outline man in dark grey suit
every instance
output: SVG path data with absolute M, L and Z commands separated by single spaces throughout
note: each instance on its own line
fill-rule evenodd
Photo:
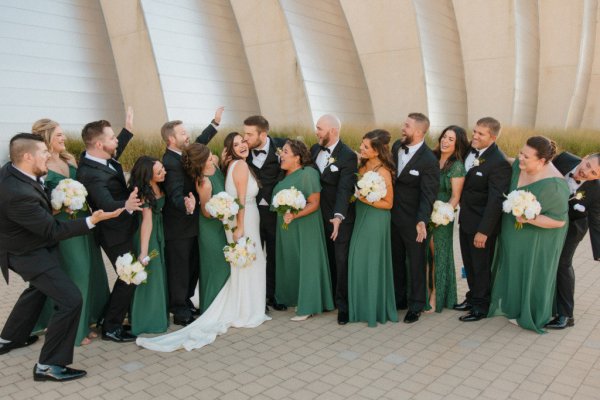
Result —
M 87 372 L 66 367 L 72 363 L 74 346 L 82 304 L 82 298 L 79 290 L 60 266 L 58 241 L 85 234 L 101 221 L 118 216 L 123 209 L 110 213 L 95 211 L 89 218 L 61 221 L 53 218 L 51 203 L 40 178 L 48 173 L 46 163 L 50 156 L 42 137 L 30 134 L 18 134 L 10 140 L 10 158 L 12 162 L 5 165 L 0 171 L 0 263 L 4 277 L 8 283 L 8 269 L 13 270 L 31 285 L 21 294 L 8 318 L 0 336 L 0 354 L 5 354 L 14 349 L 30 345 L 37 340 L 37 336 L 29 336 L 48 297 L 54 301 L 55 311 L 48 324 L 45 341 L 33 374 L 35 381 L 53 380 L 58 381 L 73 380 L 84 376 Z

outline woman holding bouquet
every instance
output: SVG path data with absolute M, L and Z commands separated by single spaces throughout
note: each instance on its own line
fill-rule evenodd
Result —
M 182 161 L 185 170 L 196 181 L 196 190 L 200 198 L 199 233 L 200 269 L 199 295 L 201 313 L 207 310 L 229 277 L 230 273 L 230 267 L 223 256 L 223 247 L 227 245 L 225 230 L 222 221 L 211 216 L 206 209 L 206 204 L 216 193 L 225 192 L 224 177 L 221 171 L 217 166 L 218 158 L 212 155 L 208 147 L 202 144 L 194 143 L 183 150 Z
M 428 291 L 429 301 L 425 309 L 429 311 L 441 312 L 444 307 L 452 309 L 457 302 L 457 294 L 453 245 L 453 235 L 454 221 L 450 221 L 447 225 L 432 225 L 427 236 L 429 242 L 427 258 L 429 270 L 427 275 L 428 279 Z M 464 157 L 469 148 L 469 144 L 465 130 L 458 126 L 451 125 L 445 128 L 438 139 L 438 145 L 433 151 L 439 161 L 440 173 L 440 185 L 437 200 L 449 205 L 451 209 L 455 210 L 460 200 L 466 173 L 464 165 Z
M 90 325 L 96 323 L 101 316 L 110 294 L 106 272 L 99 247 L 94 239 L 93 234 L 89 233 L 88 235 L 78 236 L 59 242 L 61 264 L 81 292 L 83 300 L 83 305 L 75 343 L 83 345 L 89 344 L 92 338 L 98 337 L 96 333 L 90 329 Z M 32 133 L 39 135 L 43 138 L 50 152 L 51 157 L 47 164 L 48 168 L 48 174 L 45 180 L 45 184 L 48 189 L 54 189 L 62 179 L 75 179 L 77 165 L 74 156 L 67 152 L 65 145 L 66 138 L 60 125 L 55 121 L 48 119 L 40 119 L 33 124 Z M 53 312 L 53 304 L 48 300 L 33 331 L 43 330 L 46 326 Z M 65 210 L 56 213 L 55 218 L 62 220 L 67 220 L 70 216 Z M 89 211 L 79 211 L 76 217 L 84 217 L 89 215 Z
M 364 135 L 360 146 L 359 179 L 357 192 L 356 217 L 349 249 L 348 286 L 349 322 L 366 321 L 370 327 L 389 321 L 398 322 L 398 316 L 395 301 L 391 252 L 390 213 L 393 203 L 392 175 L 395 170 L 389 148 L 390 132 L 378 129 Z M 368 173 L 376 173 L 375 178 L 379 183 L 379 192 L 366 195 L 359 190 Z
M 161 333 L 167 330 L 169 321 L 168 296 L 164 255 L 164 237 L 162 211 L 165 201 L 165 197 L 161 185 L 165 178 L 166 174 L 165 168 L 157 159 L 142 155 L 135 163 L 132 169 L 129 184 L 130 191 L 138 187 L 138 196 L 143 203 L 142 208 L 139 227 L 134 239 L 139 261 L 144 265 L 148 275 L 147 283 L 139 285 L 134 294 L 131 310 L 131 332 L 136 335 L 143 333 Z M 152 251 L 157 251 L 158 255 L 149 260 L 147 258 Z
M 556 143 L 542 136 L 535 136 L 528 139 L 526 144 L 521 150 L 517 159 L 514 163 L 510 191 L 521 190 L 532 193 L 541 206 L 541 213 L 527 220 L 524 216 L 516 217 L 511 213 L 503 213 L 501 231 L 492 267 L 493 283 L 490 309 L 488 316 L 503 315 L 515 321 L 522 327 L 542 334 L 544 325 L 552 318 L 552 310 L 559 257 L 567 230 L 569 189 L 564 178 L 551 162 L 556 152 Z
M 278 222 L 276 236 L 276 284 L 275 295 L 277 303 L 296 307 L 296 316 L 291 319 L 295 321 L 304 321 L 314 314 L 334 308 L 322 217 L 319 207 L 321 186 L 318 171 L 309 166 L 312 162 L 310 154 L 304 143 L 297 140 L 288 140 L 282 149 L 280 156 L 281 168 L 287 172 L 285 178 L 276 185 L 273 191 L 274 203 L 280 192 L 293 188 L 297 189 L 306 201 L 306 205 L 301 210 L 283 213 L 272 203 L 272 209 L 278 212 Z

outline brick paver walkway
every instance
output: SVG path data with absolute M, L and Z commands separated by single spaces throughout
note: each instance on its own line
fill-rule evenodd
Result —
M 472 323 L 458 322 L 459 313 L 449 309 L 439 314 L 424 315 L 416 324 L 392 323 L 369 329 L 365 324 L 336 325 L 336 312 L 326 313 L 301 323 L 289 322 L 292 312 L 272 312 L 273 320 L 255 329 L 232 329 L 213 344 L 202 349 L 164 354 L 141 349 L 134 344 L 121 345 L 96 339 L 88 346 L 76 348 L 73 367 L 87 369 L 88 377 L 63 384 L 49 382 L 39 383 L 32 381 L 32 369 L 40 350 L 42 340 L 30 347 L 16 350 L 0 357 L 0 399 L 151 399 L 284 399 L 443 399 L 600 399 L 600 264 L 592 260 L 589 238 L 585 238 L 575 257 L 577 278 L 575 327 L 542 335 L 524 330 L 499 317 Z M 24 284 L 16 274 L 12 274 L 11 286 L 1 284 L 0 321 L 3 325 Z M 459 279 L 459 300 L 463 296 L 467 282 Z M 456 250 L 458 266 L 460 252 Z

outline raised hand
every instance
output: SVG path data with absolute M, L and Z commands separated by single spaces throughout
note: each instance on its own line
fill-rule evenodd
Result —
M 133 109 L 130 105 L 127 110 L 125 123 L 125 127 L 129 132 L 133 132 L 133 118 L 134 116 Z
M 90 217 L 90 222 L 94 225 L 102 221 L 118 217 L 125 209 L 126 208 L 120 208 L 110 212 L 105 212 L 101 210 L 94 211 Z
M 215 121 L 217 125 L 219 125 L 221 121 L 222 115 L 224 111 L 224 106 L 220 106 L 215 110 L 214 121 Z
M 131 213 L 135 211 L 142 211 L 141 207 L 142 203 L 138 196 L 137 197 L 138 189 L 136 186 L 125 203 L 125 207 L 124 207 L 127 211 Z
M 189 215 L 193 214 L 196 205 L 196 201 L 195 198 L 191 192 L 187 195 L 189 196 L 184 197 L 184 202 L 187 214 Z

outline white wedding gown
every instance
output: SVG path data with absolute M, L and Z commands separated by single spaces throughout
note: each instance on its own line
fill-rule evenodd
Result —
M 151 350 L 163 352 L 171 352 L 183 347 L 188 351 L 202 347 L 214 342 L 217 336 L 226 333 L 229 327 L 246 328 L 252 328 L 260 325 L 271 318 L 265 314 L 266 282 L 266 260 L 260 244 L 259 223 L 259 214 L 255 199 L 258 192 L 258 185 L 252 174 L 249 174 L 245 203 L 244 228 L 244 235 L 249 237 L 256 245 L 257 254 L 256 259 L 251 266 L 244 268 L 232 268 L 230 277 L 207 310 L 191 324 L 177 331 L 168 334 L 150 338 L 138 337 L 136 341 L 137 345 Z M 226 191 L 234 197 L 238 198 L 232 175 L 236 160 L 229 168 L 225 184 Z M 227 239 L 231 241 L 230 233 Z

